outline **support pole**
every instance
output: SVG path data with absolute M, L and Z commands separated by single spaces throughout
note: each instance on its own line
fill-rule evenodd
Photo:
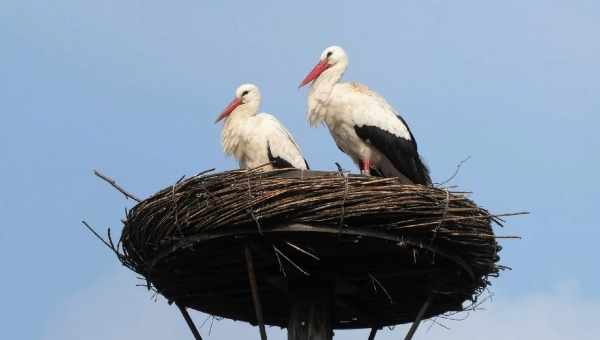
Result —
M 248 245 L 246 245 L 244 250 L 246 261 L 249 279 L 253 302 L 255 309 L 256 318 L 258 323 L 261 337 L 262 340 L 267 340 L 267 337 L 264 322 L 262 308 L 258 293 L 257 283 L 255 273 L 253 260 L 251 251 Z
M 368 339 L 369 340 L 374 340 L 377 333 L 378 329 L 377 327 L 373 327 L 370 332 Z
M 432 294 L 430 294 L 421 308 L 418 312 L 416 318 L 404 339 L 405 340 L 411 340 L 419 325 L 431 302 L 432 298 Z
M 332 323 L 332 297 L 330 287 L 326 284 L 314 282 L 310 280 L 301 280 L 297 282 L 291 283 L 289 288 L 291 301 L 290 312 L 287 329 L 288 333 L 288 340 L 332 340 L 333 336 Z
M 176 303 L 176 304 L 183 316 L 190 329 L 194 336 L 195 340 L 202 340 L 202 338 L 199 332 L 190 316 L 185 307 L 180 305 L 181 304 Z

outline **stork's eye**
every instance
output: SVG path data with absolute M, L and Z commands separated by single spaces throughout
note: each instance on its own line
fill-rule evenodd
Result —
M 242 97 L 248 94 L 250 92 L 247 90 L 242 93 Z
M 328 58 L 334 53 L 331 51 L 329 51 L 326 56 Z

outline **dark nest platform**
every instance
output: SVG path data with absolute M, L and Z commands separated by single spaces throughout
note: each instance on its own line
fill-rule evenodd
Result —
M 498 265 L 500 247 L 491 225 L 502 220 L 479 207 L 462 192 L 452 192 L 447 189 L 404 184 L 399 178 L 384 178 L 349 175 L 336 172 L 304 171 L 289 169 L 276 171 L 240 170 L 193 177 L 179 182 L 142 201 L 128 212 L 119 244 L 109 243 L 123 264 L 146 278 L 147 286 L 178 305 L 189 323 L 186 307 L 213 315 L 262 325 L 286 327 L 292 333 L 294 327 L 305 327 L 304 320 L 317 319 L 329 329 L 373 328 L 372 336 L 378 328 L 460 311 L 475 303 L 484 290 L 503 267 Z M 292 319 L 302 320 L 301 326 L 293 324 Z M 120 189 L 113 181 L 96 173 Z

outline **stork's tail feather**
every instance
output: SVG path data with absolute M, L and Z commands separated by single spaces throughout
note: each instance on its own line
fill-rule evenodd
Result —
M 391 176 L 396 177 L 400 177 L 408 183 L 418 184 L 425 185 L 431 185 L 432 183 L 429 173 L 428 167 L 419 159 L 417 158 L 414 162 L 415 171 L 413 176 L 409 177 L 402 173 L 403 172 L 398 172 L 394 175 L 386 175 L 382 169 L 374 167 L 370 167 L 370 175 L 378 177 L 389 177 Z
M 428 167 L 427 167 L 420 158 L 421 157 L 417 157 L 415 160 L 416 174 L 416 178 L 413 179 L 413 182 L 415 182 L 415 184 L 427 185 L 431 185 L 432 183 L 430 176 Z

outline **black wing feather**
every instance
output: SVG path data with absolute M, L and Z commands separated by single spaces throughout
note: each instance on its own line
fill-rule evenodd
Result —
M 270 146 L 270 142 L 267 142 L 267 148 L 268 156 L 269 160 L 273 167 L 278 169 L 287 168 L 294 168 L 294 167 L 290 162 L 283 158 L 279 156 L 273 156 Z
M 391 162 L 395 168 L 415 184 L 419 184 L 428 185 L 432 183 L 429 175 L 429 171 L 420 158 L 417 149 L 417 144 L 408 126 L 400 116 L 397 116 L 404 124 L 407 128 L 411 137 L 411 140 L 399 137 L 376 126 L 363 125 L 354 127 L 356 134 L 362 139 L 372 145 L 385 155 Z

